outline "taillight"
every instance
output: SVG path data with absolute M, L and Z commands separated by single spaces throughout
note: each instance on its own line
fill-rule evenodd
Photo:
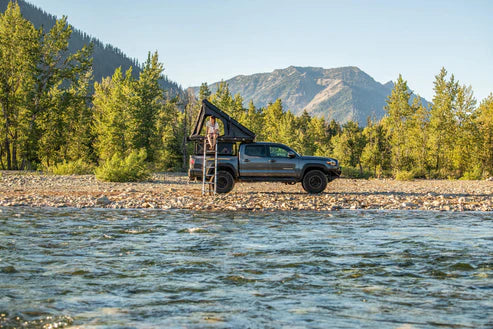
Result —
M 190 167 L 193 168 L 195 163 L 195 159 L 191 158 L 190 159 Z

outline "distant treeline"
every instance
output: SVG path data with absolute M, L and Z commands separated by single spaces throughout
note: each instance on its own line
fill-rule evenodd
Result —
M 142 172 L 142 165 L 153 170 L 170 170 L 187 169 L 187 155 L 191 150 L 186 141 L 200 106 L 193 95 L 170 97 L 161 83 L 164 69 L 156 53 L 150 55 L 137 74 L 132 74 L 132 68 L 125 71 L 117 68 L 111 75 L 92 84 L 92 44 L 71 52 L 68 46 L 72 31 L 65 18 L 59 19 L 49 31 L 37 30 L 30 21 L 23 18 L 17 3 L 10 3 L 0 20 L 0 168 L 5 169 L 41 169 L 56 172 L 61 168 L 76 173 L 106 170 L 112 167 L 125 168 L 129 163 L 138 164 L 134 172 Z M 391 176 L 403 179 L 421 178 L 459 178 L 478 179 L 493 175 L 493 94 L 477 106 L 471 88 L 461 85 L 443 69 L 436 77 L 432 105 L 426 108 L 416 98 L 413 102 L 406 82 L 400 75 L 387 101 L 386 116 L 380 121 L 369 119 L 366 127 L 362 128 L 356 122 L 339 123 L 310 116 L 306 111 L 298 117 L 283 108 L 282 101 L 278 100 L 264 108 L 256 108 L 252 102 L 244 109 L 242 95 L 232 95 L 226 83 L 221 83 L 216 93 L 212 94 L 205 82 L 200 89 L 200 99 L 206 98 L 257 134 L 257 140 L 285 143 L 305 155 L 334 156 L 355 175 Z

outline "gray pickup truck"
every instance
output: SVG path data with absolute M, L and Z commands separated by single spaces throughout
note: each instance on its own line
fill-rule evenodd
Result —
M 204 99 L 193 130 L 188 138 L 189 141 L 195 142 L 195 153 L 190 156 L 189 177 L 192 180 L 202 179 L 203 174 L 204 148 L 205 143 L 204 128 L 207 117 L 215 117 L 221 124 L 222 134 L 218 135 L 217 154 L 217 174 L 215 184 L 215 191 L 219 193 L 226 193 L 232 190 L 236 181 L 283 182 L 290 184 L 301 182 L 304 189 L 310 193 L 320 193 L 326 188 L 327 183 L 340 176 L 341 172 L 338 161 L 331 158 L 308 156 L 302 156 L 287 146 L 278 143 L 254 142 L 256 135 L 250 130 L 208 101 Z M 206 171 L 206 177 L 210 177 L 212 173 Z
M 323 192 L 329 182 L 340 176 L 341 171 L 337 160 L 330 158 L 310 156 L 302 156 L 287 146 L 280 143 L 254 142 L 231 145 L 224 143 L 219 143 L 219 149 L 217 171 L 217 193 L 226 193 L 232 190 L 236 181 L 283 182 L 291 184 L 301 182 L 304 189 L 309 193 L 318 193 Z M 202 179 L 202 169 L 203 155 L 190 155 L 189 179 Z

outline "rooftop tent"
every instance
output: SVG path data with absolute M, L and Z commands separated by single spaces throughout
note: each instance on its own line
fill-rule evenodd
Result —
M 201 140 L 205 137 L 200 135 L 207 118 L 211 116 L 215 117 L 223 122 L 224 130 L 224 135 L 218 136 L 218 141 L 230 142 L 243 141 L 252 143 L 256 136 L 254 133 L 221 110 L 205 99 L 202 102 L 201 108 L 191 135 L 189 136 L 189 140 Z

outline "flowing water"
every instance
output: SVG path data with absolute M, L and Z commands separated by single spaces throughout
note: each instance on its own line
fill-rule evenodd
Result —
M 245 213 L 215 213 L 180 211 L 101 210 L 5 208 L 0 211 L 0 327 L 53 328 L 57 327 L 88 328 L 278 328 L 493 328 L 493 215 L 486 213 L 450 213 L 395 211 L 391 212 L 373 211 Z

